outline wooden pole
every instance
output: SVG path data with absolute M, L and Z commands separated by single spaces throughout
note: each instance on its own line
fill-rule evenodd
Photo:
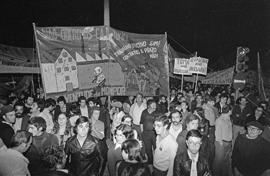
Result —
M 194 92 L 198 91 L 197 90 L 197 86 L 198 78 L 198 74 L 197 72 L 196 77 L 195 90 Z
M 104 0 L 104 25 L 106 26 L 110 26 L 110 13 L 109 0 Z
M 36 32 L 36 27 L 35 23 L 32 23 L 33 27 L 34 33 L 36 44 L 35 43 L 36 49 L 36 51 L 38 56 L 40 68 L 40 71 L 42 79 L 40 80 L 42 80 L 43 88 L 44 96 L 46 100 L 46 93 L 45 84 L 44 79 L 45 81 L 44 76 L 41 69 L 42 69 L 41 66 L 42 68 L 41 59 L 40 52 L 39 48 L 38 43 Z
M 183 87 L 184 79 L 184 75 L 182 73 L 181 86 L 181 92 L 183 92 Z

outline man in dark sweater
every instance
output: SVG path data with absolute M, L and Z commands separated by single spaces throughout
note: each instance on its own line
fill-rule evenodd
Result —
M 234 170 L 235 175 L 237 176 L 241 175 L 242 176 L 260 176 L 265 170 L 270 169 L 270 164 L 269 166 L 270 160 L 270 146 L 268 142 L 261 137 L 261 133 L 262 133 L 264 127 L 258 122 L 256 121 L 252 121 L 247 124 L 247 132 L 248 133 L 239 135 L 236 140 L 235 143 L 233 150 L 232 157 L 232 166 Z
M 25 155 L 28 158 L 29 162 L 29 170 L 32 176 L 33 175 L 39 175 L 44 172 L 47 168 L 43 165 L 42 159 L 44 154 L 45 149 L 46 149 L 53 146 L 59 146 L 58 139 L 54 134 L 47 133 L 46 130 L 46 121 L 41 117 L 32 117 L 29 121 L 29 127 L 28 131 L 33 134 L 33 140 L 32 145 L 28 151 Z
M 4 143 L 7 147 L 10 147 L 11 139 L 14 134 L 14 131 L 13 126 L 16 120 L 15 112 L 12 106 L 8 105 L 1 108 L 1 116 L 3 120 L 0 123 L 0 139 L 1 137 Z

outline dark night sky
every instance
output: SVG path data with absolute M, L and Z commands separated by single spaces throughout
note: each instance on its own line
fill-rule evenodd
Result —
M 250 66 L 255 65 L 256 57 L 256 52 L 260 51 L 264 62 L 263 66 L 270 65 L 270 0 L 110 0 L 111 16 L 111 26 L 120 30 L 138 33 L 168 33 L 168 38 L 171 45 L 179 52 L 187 53 L 176 41 L 193 53 L 197 50 L 199 56 L 205 57 L 210 59 L 210 66 L 216 69 L 220 67 L 229 66 L 233 64 L 235 59 L 236 46 L 246 46 L 250 48 Z M 0 43 L 23 47 L 33 47 L 33 35 L 32 22 L 34 22 L 39 26 L 92 26 L 103 25 L 103 0 L 1 0 L 0 13 L 1 26 Z

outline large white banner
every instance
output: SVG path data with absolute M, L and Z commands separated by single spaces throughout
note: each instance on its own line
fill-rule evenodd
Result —
M 207 71 L 208 59 L 199 57 L 193 57 L 189 59 L 188 69 L 190 73 L 200 74 L 205 75 L 207 74 Z
M 188 69 L 189 63 L 189 59 L 181 58 L 175 58 L 174 69 L 174 74 L 189 75 L 193 74 L 189 72 L 189 67 Z

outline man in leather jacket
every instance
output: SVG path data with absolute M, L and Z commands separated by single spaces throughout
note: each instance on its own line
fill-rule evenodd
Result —
M 68 139 L 66 143 L 65 151 L 67 155 L 67 162 L 68 166 L 67 166 L 71 174 L 81 176 L 99 176 L 101 171 L 101 167 L 102 159 L 100 151 L 99 143 L 97 141 L 90 133 L 91 133 L 91 129 L 90 124 L 87 117 L 81 116 L 81 117 L 77 119 L 76 124 L 74 128 L 75 128 L 76 135 L 75 135 Z
M 174 163 L 174 176 L 209 176 L 211 175 L 207 158 L 201 153 L 199 151 L 200 147 L 202 143 L 202 136 L 198 130 L 190 130 L 187 134 L 186 138 L 187 150 L 186 152 L 182 153 L 176 155 Z

